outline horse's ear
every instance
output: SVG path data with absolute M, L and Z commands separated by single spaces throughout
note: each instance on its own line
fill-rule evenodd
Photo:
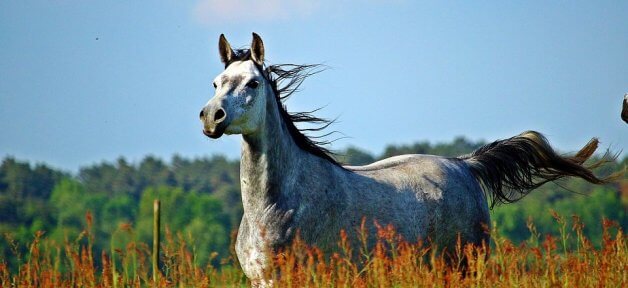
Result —
M 219 52 L 221 59 L 222 63 L 226 66 L 230 63 L 234 55 L 235 54 L 226 38 L 225 38 L 224 34 L 221 34 L 219 40 Z
M 257 34 L 253 32 L 252 34 L 253 36 L 253 40 L 251 46 L 251 55 L 252 59 L 255 63 L 259 65 L 263 65 L 264 59 L 264 45 L 260 36 Z

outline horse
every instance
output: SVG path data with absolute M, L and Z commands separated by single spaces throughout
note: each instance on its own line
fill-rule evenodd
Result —
M 325 251 L 333 251 L 342 229 L 354 239 L 362 219 L 371 219 L 382 225 L 392 225 L 404 240 L 430 239 L 438 247 L 451 249 L 456 243 L 481 245 L 490 241 L 485 227 L 490 226 L 489 205 L 514 202 L 542 184 L 568 176 L 578 177 L 595 184 L 607 183 L 607 179 L 595 176 L 591 170 L 597 164 L 584 165 L 597 148 L 598 142 L 595 137 L 573 156 L 562 156 L 556 153 L 542 134 L 532 131 L 488 144 L 467 155 L 449 158 L 430 155 L 405 155 L 392 157 L 364 166 L 344 166 L 336 160 L 320 139 L 306 136 L 307 132 L 317 128 L 299 129 L 295 123 L 304 122 L 323 124 L 323 128 L 330 123 L 307 112 L 289 113 L 284 102 L 312 72 L 316 65 L 267 65 L 264 61 L 264 43 L 255 32 L 249 49 L 232 49 L 224 35 L 220 35 L 218 49 L 224 69 L 214 80 L 215 94 L 201 110 L 200 117 L 205 135 L 216 140 L 224 134 L 238 134 L 242 136 L 240 178 L 243 214 L 235 245 L 237 257 L 246 276 L 254 283 L 263 283 L 264 272 L 269 268 L 272 253 L 289 245 L 297 233 L 304 242 Z M 375 233 L 374 224 L 367 222 L 369 233 Z
M 623 103 L 622 107 L 621 118 L 624 122 L 628 123 L 628 94 L 627 92 L 624 96 Z

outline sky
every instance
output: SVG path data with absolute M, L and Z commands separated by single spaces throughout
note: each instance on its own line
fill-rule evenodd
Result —
M 223 32 L 233 47 L 248 47 L 253 31 L 264 39 L 267 63 L 324 63 L 330 69 L 308 79 L 301 90 L 287 102 L 290 112 L 326 107 L 317 115 L 338 120 L 332 128 L 345 136 L 330 147 L 338 151 L 351 145 L 379 155 L 388 144 L 410 144 L 418 141 L 447 142 L 462 134 L 472 140 L 491 141 L 510 137 L 529 129 L 544 133 L 559 151 L 575 152 L 592 137 L 599 137 L 602 149 L 628 150 L 628 125 L 620 120 L 621 101 L 628 90 L 628 1 L 356 1 L 306 0 L 96 1 L 25 1 L 0 1 L 0 157 L 10 156 L 70 171 L 123 156 L 133 163 L 150 154 L 168 160 L 176 154 L 186 157 L 205 157 L 220 153 L 234 160 L 239 157 L 241 136 L 235 135 L 212 140 L 202 135 L 198 113 L 213 94 L 212 79 L 224 69 L 218 58 L 218 37 Z

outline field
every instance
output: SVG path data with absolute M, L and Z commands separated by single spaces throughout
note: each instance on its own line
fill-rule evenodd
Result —
M 436 254 L 428 244 L 401 242 L 392 227 L 381 227 L 376 237 L 377 245 L 370 251 L 364 247 L 350 247 L 345 233 L 341 232 L 337 253 L 326 256 L 315 248 L 307 247 L 297 237 L 292 247 L 274 256 L 273 269 L 267 273 L 274 287 L 543 287 L 625 287 L 628 282 L 628 247 L 625 235 L 618 223 L 608 220 L 602 222 L 603 232 L 601 243 L 592 243 L 583 234 L 584 226 L 578 216 L 564 217 L 552 211 L 556 229 L 554 236 L 538 234 L 532 220 L 528 221 L 531 238 L 517 246 L 500 234 L 495 224 L 491 230 L 492 242 L 490 246 L 476 247 L 459 245 L 448 257 Z M 153 275 L 151 268 L 151 244 L 135 241 L 132 225 L 121 225 L 112 237 L 110 251 L 94 251 L 92 244 L 94 240 L 91 231 L 92 215 L 88 212 L 86 216 L 87 227 L 79 234 L 59 244 L 47 239 L 45 233 L 39 231 L 28 245 L 17 243 L 7 234 L 4 239 L 11 248 L 19 268 L 11 269 L 4 258 L 0 264 L 0 286 L 7 287 L 217 287 L 251 286 L 233 256 L 215 260 L 217 254 L 197 255 L 196 248 L 185 236 L 166 229 L 161 248 L 159 274 Z M 361 232 L 363 245 L 369 237 Z M 115 243 L 124 242 L 123 248 L 116 248 Z M 199 262 L 211 263 L 202 267 Z M 359 255 L 356 262 L 351 255 Z M 462 258 L 467 260 L 464 266 Z
M 220 157 L 201 159 L 174 158 L 169 162 L 148 156 L 139 163 L 129 163 L 121 158 L 115 163 L 106 162 L 82 168 L 75 176 L 40 164 L 34 165 L 11 158 L 3 159 L 0 169 L 0 287 L 249 287 L 249 283 L 241 270 L 233 251 L 234 231 L 243 215 L 239 187 L 239 163 Z M 267 276 L 275 287 L 415 287 L 420 286 L 453 287 L 557 287 L 626 287 L 628 282 L 628 248 L 624 232 L 628 226 L 626 210 L 628 183 L 624 180 L 598 187 L 577 179 L 566 179 L 562 182 L 544 185 L 516 204 L 498 206 L 490 212 L 494 222 L 491 231 L 492 241 L 488 247 L 458 247 L 445 257 L 440 257 L 429 243 L 407 243 L 400 241 L 391 227 L 381 227 L 379 234 L 350 247 L 348 239 L 342 237 L 335 254 L 324 255 L 296 240 L 293 246 L 274 257 L 273 267 Z M 461 138 L 450 144 L 419 143 L 408 147 L 393 146 L 377 159 L 399 154 L 418 153 L 457 155 L 473 150 L 483 143 L 471 143 Z M 153 202 L 156 198 L 161 201 L 161 253 L 154 253 L 151 238 L 153 234 Z M 344 162 L 355 164 L 375 161 L 375 157 L 354 149 L 346 150 Z M 625 170 L 628 156 L 619 161 L 615 160 L 598 171 L 601 176 Z M 153 273 L 153 255 L 159 255 L 158 273 Z M 370 251 L 363 245 L 368 241 L 379 243 Z

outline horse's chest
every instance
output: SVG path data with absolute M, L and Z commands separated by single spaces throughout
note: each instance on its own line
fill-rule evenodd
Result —
M 274 250 L 288 243 L 292 236 L 292 220 L 293 210 L 286 211 L 279 209 L 273 204 L 257 215 L 243 216 L 236 241 L 236 254 L 244 272 L 251 279 L 262 277 L 265 270 L 270 265 L 269 258 Z
M 250 226 L 245 216 L 242 220 L 237 236 L 235 250 L 242 269 L 249 279 L 253 279 L 262 278 L 265 268 L 268 267 L 268 253 L 265 253 L 265 248 L 267 245 L 263 239 L 261 231 Z

